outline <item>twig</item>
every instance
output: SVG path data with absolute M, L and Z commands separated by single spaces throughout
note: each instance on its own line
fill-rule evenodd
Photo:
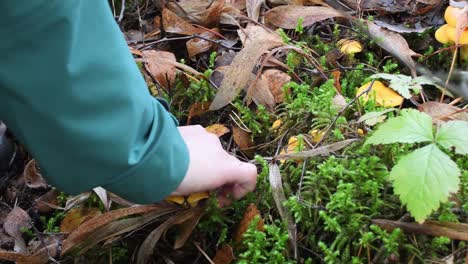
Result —
M 125 0 L 121 0 L 121 8 L 118 20 L 119 25 L 121 23 L 124 17 L 125 5 Z
M 199 243 L 194 242 L 194 244 L 197 248 L 202 254 L 210 264 L 215 264 L 206 253 L 202 250 L 198 244 Z

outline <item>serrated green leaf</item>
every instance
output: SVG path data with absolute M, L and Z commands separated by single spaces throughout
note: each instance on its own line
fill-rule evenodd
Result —
M 435 141 L 444 148 L 449 149 L 455 146 L 455 152 L 459 154 L 468 154 L 468 122 L 464 121 L 454 120 L 456 121 L 450 121 L 441 125 L 438 130 L 435 137 Z
M 411 153 L 401 158 L 391 171 L 389 177 L 393 183 L 394 191 L 411 214 L 418 222 L 424 221 L 430 213 L 438 208 L 441 202 L 447 201 L 449 194 L 457 191 L 459 182 L 460 171 L 455 162 L 454 162 L 434 144 L 430 144 Z
M 365 144 L 379 144 L 402 143 L 413 143 L 424 142 L 433 140 L 432 125 L 432 118 L 426 114 L 413 109 L 401 110 L 401 115 L 397 117 L 389 119 L 388 121 L 378 127 L 378 128 L 368 139 Z
M 411 87 L 411 77 L 409 76 L 398 74 L 389 74 L 381 73 L 379 74 L 375 74 L 370 77 L 373 79 L 384 79 L 389 81 L 390 83 L 389 87 L 397 92 L 402 96 L 408 100 L 411 96 L 410 91 L 409 91 Z

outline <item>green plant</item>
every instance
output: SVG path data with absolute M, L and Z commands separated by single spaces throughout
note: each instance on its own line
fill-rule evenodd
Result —
M 417 149 L 401 158 L 391 171 L 389 177 L 393 184 L 394 190 L 408 210 L 418 222 L 423 222 L 431 212 L 439 208 L 440 203 L 447 201 L 450 193 L 454 193 L 458 190 L 461 172 L 456 163 L 445 153 L 439 147 L 449 150 L 453 148 L 457 154 L 468 155 L 468 122 L 460 121 L 451 121 L 438 126 L 435 133 L 433 132 L 432 117 L 416 110 L 408 109 L 401 111 L 401 116 L 390 119 L 376 130 L 366 142 L 367 144 L 416 143 L 431 142 L 431 144 Z
M 246 247 L 245 251 L 239 255 L 240 259 L 239 264 L 256 264 L 260 263 L 283 264 L 290 264 L 295 263 L 287 257 L 288 243 L 288 233 L 280 222 L 276 222 L 273 224 L 268 224 L 264 226 L 264 231 L 258 230 L 257 228 L 257 224 L 260 219 L 257 215 L 250 224 L 246 232 L 243 237 L 243 243 Z

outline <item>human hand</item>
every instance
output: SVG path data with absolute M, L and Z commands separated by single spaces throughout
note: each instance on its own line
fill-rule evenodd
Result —
M 190 157 L 189 167 L 185 177 L 181 183 L 171 195 L 188 195 L 197 192 L 208 191 L 223 188 L 224 192 L 228 192 L 236 199 L 241 198 L 254 189 L 256 185 L 257 172 L 256 167 L 252 164 L 242 162 L 228 153 L 223 149 L 219 140 L 215 135 L 206 131 L 202 126 L 197 125 L 195 126 L 183 126 L 178 128 L 188 148 Z

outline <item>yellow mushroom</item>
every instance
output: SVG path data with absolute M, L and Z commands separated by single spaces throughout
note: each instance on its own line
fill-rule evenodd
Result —
M 341 52 L 342 53 L 348 55 L 353 55 L 362 51 L 363 48 L 361 43 L 355 40 L 346 39 L 342 39 L 337 42 L 338 49 L 339 48 Z
M 379 81 L 375 81 L 370 91 L 366 94 L 360 98 L 366 102 L 375 95 L 375 101 L 378 106 L 389 107 L 394 107 L 402 104 L 404 98 L 393 90 L 387 87 L 386 85 Z M 360 95 L 363 92 L 369 87 L 372 82 L 368 82 L 360 87 L 357 91 L 356 96 Z
M 444 14 L 444 18 L 448 25 L 452 27 L 456 27 L 457 19 L 463 12 L 463 9 L 450 6 L 448 6 Z
M 435 37 L 437 41 L 443 44 L 456 44 L 465 45 L 460 48 L 460 54 L 463 60 L 468 61 L 468 28 L 465 28 L 461 33 L 457 43 L 456 38 L 457 40 L 457 32 L 456 28 L 457 20 L 459 17 L 463 16 L 463 9 L 450 6 L 445 11 L 444 17 L 447 23 L 439 28 L 435 33 Z

